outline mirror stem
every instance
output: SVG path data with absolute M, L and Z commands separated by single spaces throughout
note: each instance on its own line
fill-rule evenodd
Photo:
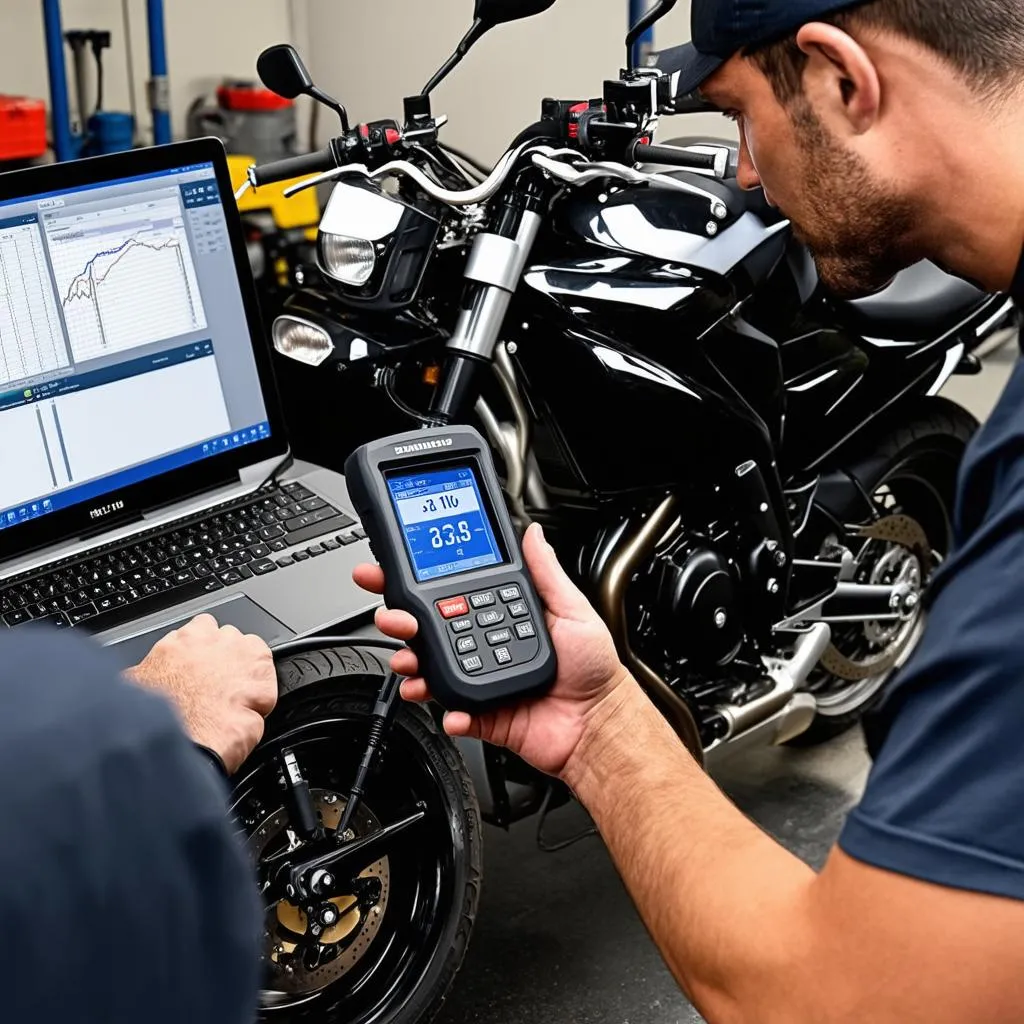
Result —
M 331 97 L 315 86 L 311 86 L 307 94 L 314 100 L 326 106 L 338 115 L 341 123 L 342 131 L 346 134 L 349 130 L 349 125 L 346 108 L 339 102 Z
M 487 31 L 490 26 L 481 19 L 476 19 L 473 24 L 452 55 L 437 73 L 430 80 L 421 92 L 424 96 L 428 95 L 445 79 L 464 58 L 469 51 Z
M 632 28 L 627 36 L 626 42 L 627 54 L 627 67 L 630 71 L 635 70 L 633 57 L 634 45 L 652 26 L 670 12 L 678 0 L 659 0 L 653 6 Z

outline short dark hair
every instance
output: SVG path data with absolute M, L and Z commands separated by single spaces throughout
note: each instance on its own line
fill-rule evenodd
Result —
M 927 47 L 946 60 L 971 88 L 984 95 L 995 94 L 1012 77 L 1024 75 L 1024 0 L 871 0 L 819 19 L 852 34 L 861 29 L 899 34 Z M 757 49 L 749 55 L 769 80 L 779 101 L 787 104 L 802 93 L 807 56 L 797 45 L 795 33 L 788 38 Z

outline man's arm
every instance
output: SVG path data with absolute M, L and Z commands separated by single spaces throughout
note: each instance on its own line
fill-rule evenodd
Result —
M 11 1020 L 59 1020 L 73 1007 L 83 1008 L 78 1016 L 111 1024 L 189 1020 L 193 1024 L 252 1021 L 258 989 L 258 950 L 262 910 L 249 860 L 228 823 L 225 785 L 195 749 L 180 726 L 191 708 L 216 704 L 211 691 L 236 693 L 211 675 L 226 646 L 230 671 L 245 677 L 234 637 L 218 640 L 215 628 L 204 645 L 207 670 L 176 690 L 177 716 L 168 702 L 119 677 L 109 657 L 85 637 L 26 626 L 0 636 L 0 930 L 11 939 L 4 948 L 9 979 L 4 1004 Z M 214 713 L 200 737 L 232 756 L 236 727 L 215 728 L 216 721 L 248 721 L 231 707 Z M 165 692 L 171 687 L 150 676 L 150 685 Z
M 702 771 L 620 663 L 606 627 L 565 574 L 537 526 L 524 537 L 523 553 L 543 602 L 559 662 L 558 679 L 546 698 L 475 717 L 453 712 L 445 716 L 446 731 L 507 746 L 536 767 L 565 779 L 592 813 L 642 915 L 674 974 L 709 1021 L 784 1024 L 1018 1022 L 1024 1015 L 1024 766 L 1020 737 L 1024 732 L 1024 640 L 1016 626 L 1024 594 L 1024 529 L 1006 530 L 959 566 L 955 586 L 947 585 L 931 609 L 925 640 L 896 686 L 900 712 L 871 774 L 867 792 L 840 843 L 819 877 L 740 814 Z M 430 696 L 413 652 L 396 653 L 391 666 L 409 678 L 402 691 L 407 700 Z M 418 628 L 410 615 L 381 609 L 377 626 L 397 639 L 410 640 Z M 367 590 L 383 591 L 381 569 L 364 565 L 355 576 Z
M 564 776 L 593 817 L 646 924 L 675 977 L 709 1021 L 806 1024 L 837 1021 L 908 1022 L 1020 1021 L 1024 1000 L 1024 903 L 937 886 L 867 866 L 836 849 L 819 877 L 744 817 L 706 776 L 632 680 L 596 709 Z

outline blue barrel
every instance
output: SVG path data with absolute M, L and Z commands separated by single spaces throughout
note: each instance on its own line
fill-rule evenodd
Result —
M 133 147 L 134 131 L 134 121 L 131 113 L 100 111 L 90 117 L 88 123 L 88 138 L 87 149 L 90 155 L 101 155 L 129 150 Z

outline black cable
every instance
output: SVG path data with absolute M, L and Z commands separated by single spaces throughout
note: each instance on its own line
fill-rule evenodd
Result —
M 347 646 L 378 648 L 397 652 L 405 649 L 405 645 L 397 641 L 380 637 L 343 636 L 320 636 L 301 638 L 276 646 L 272 650 L 275 659 L 321 649 L 326 647 Z
M 490 175 L 491 171 L 473 157 L 459 149 L 444 142 L 440 148 L 446 150 L 478 172 L 486 179 Z
M 389 367 L 383 371 L 381 378 L 381 385 L 386 395 L 401 412 L 420 423 L 429 426 L 433 426 L 435 422 L 432 418 L 417 411 L 400 399 L 394 389 L 395 368 Z
M 381 745 L 394 720 L 399 696 L 402 677 L 394 672 L 389 672 L 379 694 L 372 713 L 368 741 L 354 782 L 349 794 L 342 818 L 336 830 L 337 836 L 343 840 L 355 813 L 361 804 L 367 780 Z
M 598 835 L 598 829 L 593 826 L 586 828 L 576 835 L 566 840 L 550 845 L 545 842 L 543 836 L 543 827 L 549 811 L 550 804 L 554 791 L 554 785 L 549 785 L 542 802 L 539 812 L 539 818 L 536 833 L 536 844 L 541 851 L 547 853 L 554 853 L 565 849 L 589 837 Z

